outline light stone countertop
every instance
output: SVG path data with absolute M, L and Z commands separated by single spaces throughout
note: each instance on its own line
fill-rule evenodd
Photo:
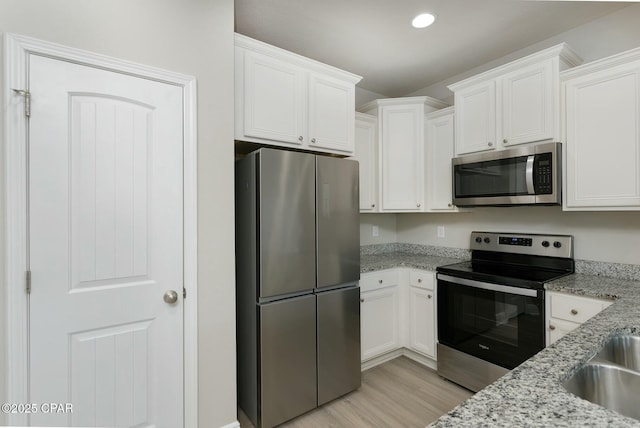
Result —
M 434 255 L 417 254 L 409 252 L 399 251 L 379 254 L 361 255 L 361 273 L 376 271 L 400 267 L 407 267 L 431 271 L 435 271 L 438 266 L 461 262 L 461 259 Z
M 563 389 L 562 382 L 572 375 L 579 367 L 597 353 L 610 336 L 622 333 L 640 334 L 640 281 L 620 279 L 576 273 L 545 284 L 547 290 L 615 300 L 613 304 L 578 328 L 543 350 L 436 421 L 430 426 L 439 427 L 600 427 L 608 426 L 625 427 L 640 427 L 640 422 L 577 397 Z M 419 254 L 407 247 L 376 254 L 361 254 L 361 272 L 366 272 L 397 267 L 410 267 L 427 270 L 434 270 L 439 266 L 464 260 L 464 253 L 450 254 L 432 250 Z M 582 269 L 589 269 L 590 262 L 580 261 Z M 634 271 L 628 274 L 634 278 L 638 273 Z M 598 262 L 594 262 L 592 267 L 598 269 Z M 625 265 L 618 265 L 617 269 L 625 269 Z M 631 264 L 632 269 L 638 268 Z

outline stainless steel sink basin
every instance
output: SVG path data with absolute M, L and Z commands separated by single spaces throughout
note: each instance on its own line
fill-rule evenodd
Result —
M 640 373 L 636 372 L 613 365 L 588 363 L 579 369 L 565 384 L 565 388 L 570 392 L 584 399 L 620 413 L 626 416 L 640 420 Z
M 606 361 L 640 372 L 640 336 L 615 336 L 608 341 L 600 352 L 596 356 L 594 360 Z
M 623 335 L 612 337 L 604 346 L 600 352 L 583 366 L 564 383 L 564 387 L 570 392 L 584 399 L 620 413 L 626 416 L 640 420 L 640 336 Z

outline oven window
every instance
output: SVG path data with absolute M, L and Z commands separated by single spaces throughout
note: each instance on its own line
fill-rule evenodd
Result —
M 482 289 L 448 282 L 438 279 L 438 340 L 443 344 L 478 357 L 509 369 L 513 368 L 536 353 L 544 347 L 544 299 Z
M 528 194 L 526 182 L 526 170 L 527 156 L 521 156 L 512 158 L 480 162 L 454 166 L 455 197 L 463 197 L 504 196 L 524 195 Z

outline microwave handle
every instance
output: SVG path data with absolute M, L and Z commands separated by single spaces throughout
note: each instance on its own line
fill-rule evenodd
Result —
M 526 185 L 528 194 L 533 195 L 535 194 L 534 181 L 534 165 L 535 155 L 529 155 L 527 158 L 525 175 L 526 173 Z

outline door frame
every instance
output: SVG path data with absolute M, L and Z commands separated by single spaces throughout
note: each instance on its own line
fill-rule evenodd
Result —
M 26 273 L 28 269 L 28 162 L 27 154 L 28 140 L 28 120 L 25 114 L 25 98 L 15 93 L 12 89 L 28 90 L 27 84 L 28 62 L 29 55 L 38 55 L 179 86 L 183 92 L 183 149 L 184 279 L 187 298 L 183 300 L 184 318 L 183 328 L 184 382 L 183 413 L 185 428 L 197 428 L 198 414 L 197 270 L 197 172 L 196 81 L 195 77 L 172 72 L 25 36 L 4 33 L 4 64 L 5 80 L 4 85 L 5 129 L 4 142 L 5 158 L 4 162 L 5 198 L 4 202 L 6 311 L 7 371 L 6 400 L 10 403 L 29 403 L 29 298 L 26 292 Z M 27 425 L 27 415 L 8 414 L 8 425 Z

